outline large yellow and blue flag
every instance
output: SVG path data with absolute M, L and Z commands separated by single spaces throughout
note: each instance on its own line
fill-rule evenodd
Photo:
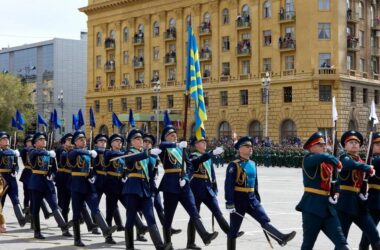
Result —
M 186 90 L 194 100 L 195 130 L 195 135 L 197 139 L 205 137 L 205 128 L 204 123 L 207 119 L 207 113 L 205 105 L 204 96 L 201 73 L 200 69 L 199 54 L 198 48 L 193 30 L 190 25 L 188 28 L 188 38 L 187 59 L 186 82 Z

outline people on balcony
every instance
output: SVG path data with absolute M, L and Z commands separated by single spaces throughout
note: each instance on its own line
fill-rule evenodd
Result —
M 351 8 L 348 8 L 347 11 L 347 18 L 349 21 L 352 17 L 352 12 Z
M 108 48 L 114 48 L 115 46 L 115 40 L 112 38 L 106 38 L 105 41 L 105 47 Z
M 321 65 L 320 67 L 323 68 L 331 68 L 331 66 L 329 62 L 328 61 L 324 61 Z
M 279 37 L 279 46 L 281 49 L 286 48 L 295 48 L 295 42 L 292 36 L 292 33 L 288 33 L 283 37 Z
M 143 42 L 144 38 L 144 31 L 143 33 L 140 29 L 138 32 L 138 34 L 137 32 L 134 36 L 135 43 L 136 42 L 140 43 Z
M 352 47 L 350 48 L 356 47 L 357 43 L 359 42 L 359 38 L 355 37 L 352 35 L 348 35 L 347 38 L 347 43 L 348 47 Z
M 239 13 L 238 12 L 237 19 L 236 18 L 238 26 L 246 26 L 246 24 L 249 24 L 250 20 L 250 15 L 248 14 L 246 14 L 242 16 L 241 17 Z
M 140 55 L 141 56 L 134 56 L 133 60 L 134 66 L 143 66 L 144 61 L 144 57 Z
M 176 31 L 175 27 L 172 26 L 170 27 L 166 30 L 167 34 L 167 38 L 176 38 Z
M 239 54 L 244 53 L 249 53 L 251 48 L 250 41 L 248 40 L 244 40 L 239 42 L 238 41 L 237 49 L 238 47 L 238 52 Z
M 205 69 L 203 73 L 203 77 L 206 78 L 211 76 L 211 73 L 209 69 Z
M 279 12 L 280 16 L 280 20 L 284 20 L 285 18 L 285 11 L 283 7 L 280 8 L 280 14 Z
M 206 21 L 202 22 L 202 23 L 200 27 L 201 27 L 201 32 L 210 32 L 211 28 L 211 25 L 209 21 Z
M 174 62 L 175 62 L 176 56 L 176 52 L 174 50 L 170 50 L 167 54 L 166 52 L 165 58 L 165 62 L 169 63 Z
M 106 70 L 113 70 L 115 67 L 115 61 L 113 60 L 108 60 L 105 65 Z
M 151 82 L 154 83 L 159 81 L 159 75 L 157 74 L 155 74 L 152 79 Z

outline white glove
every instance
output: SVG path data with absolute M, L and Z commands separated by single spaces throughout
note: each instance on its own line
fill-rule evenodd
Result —
M 51 174 L 50 176 L 46 176 L 46 179 L 50 181 L 53 181 L 53 176 Z
M 234 208 L 227 208 L 226 210 L 231 214 L 236 212 L 236 209 Z
M 161 149 L 157 148 L 153 148 L 150 150 L 150 154 L 153 155 L 157 156 L 163 151 Z
M 181 149 L 186 148 L 187 148 L 187 141 L 182 141 L 181 142 L 180 141 L 178 145 Z
M 93 178 L 88 178 L 88 181 L 92 184 L 96 183 L 95 182 L 95 177 L 91 177 Z
M 16 178 L 17 173 L 16 175 L 16 173 L 11 173 L 11 176 L 15 178 Z
M 375 169 L 374 169 L 370 172 L 370 176 L 373 177 L 376 173 Z
M 128 178 L 126 177 L 121 179 L 123 183 L 127 183 L 126 182 Z
M 366 201 L 368 198 L 368 194 L 367 192 L 364 196 L 361 192 L 359 195 L 359 197 L 362 201 Z
M 17 150 L 13 150 L 14 153 L 16 157 L 20 157 L 20 154 L 19 150 L 15 149 Z
M 337 204 L 338 200 L 338 196 L 336 195 L 334 195 L 334 197 L 329 196 L 329 202 L 332 204 Z
M 56 154 L 54 150 L 49 150 L 51 151 L 48 151 L 50 157 L 52 158 L 56 158 Z
M 217 147 L 212 151 L 213 155 L 219 155 L 223 153 L 224 151 L 223 147 Z
M 92 158 L 96 158 L 97 156 L 97 152 L 95 150 L 91 150 L 89 151 L 90 153 Z
M 185 186 L 186 184 L 186 180 L 181 178 L 179 181 L 180 186 L 181 188 Z

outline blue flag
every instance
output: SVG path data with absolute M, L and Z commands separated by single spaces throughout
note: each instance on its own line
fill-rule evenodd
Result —
M 119 119 L 117 115 L 113 112 L 112 115 L 112 122 L 113 126 L 117 126 L 115 127 L 120 128 L 122 125 L 122 123 Z
M 95 128 L 96 126 L 95 118 L 94 115 L 92 107 L 90 107 L 89 113 L 90 127 Z
M 85 123 L 84 122 L 83 113 L 82 115 L 82 111 L 83 110 L 79 109 L 78 114 L 78 123 L 79 129 L 83 126 L 84 126 Z
M 54 128 L 54 113 L 52 112 L 51 111 L 50 116 L 49 123 L 52 128 Z
M 25 123 L 25 121 L 21 113 L 21 111 L 20 113 L 18 109 L 16 112 L 16 122 L 22 127 Z
M 164 116 L 164 127 L 166 127 L 172 124 L 171 123 L 171 122 L 168 111 L 166 110 L 165 109 Z
M 11 120 L 11 125 L 13 128 L 17 128 L 17 123 L 15 119 L 14 118 L 13 116 Z
M 79 130 L 80 126 L 79 128 L 78 121 L 78 116 L 74 114 L 72 116 L 72 125 L 73 129 L 78 130 Z
M 48 127 L 48 125 L 44 119 L 39 113 L 38 115 L 38 125 L 43 125 L 47 127 Z
M 53 114 L 54 118 L 54 127 L 55 129 L 60 128 L 61 128 L 61 123 L 57 113 L 56 109 L 54 109 L 54 116 Z
M 132 128 L 135 128 L 135 122 L 132 109 L 130 109 L 129 112 L 129 122 Z

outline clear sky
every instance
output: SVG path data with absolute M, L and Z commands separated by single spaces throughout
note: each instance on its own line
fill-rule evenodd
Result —
M 0 0 L 0 49 L 6 47 L 11 47 L 48 40 L 54 38 L 80 39 L 80 31 L 87 31 L 87 17 L 84 13 L 79 12 L 78 8 L 87 6 L 88 0 Z

